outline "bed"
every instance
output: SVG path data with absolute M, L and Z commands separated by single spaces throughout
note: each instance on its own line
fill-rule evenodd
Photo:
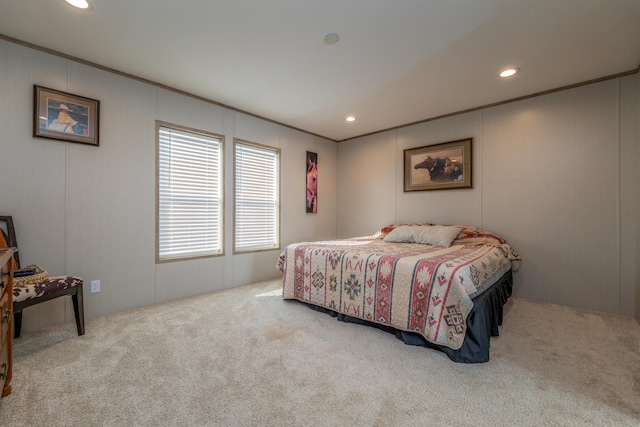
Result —
M 317 310 L 329 313 L 343 321 L 371 325 L 393 333 L 407 344 L 424 346 L 443 351 L 452 361 L 464 363 L 480 363 L 489 361 L 489 337 L 498 335 L 498 326 L 502 324 L 503 306 L 511 295 L 513 283 L 512 264 L 520 259 L 515 251 L 500 236 L 478 228 L 463 225 L 403 224 L 392 224 L 381 229 L 372 236 L 341 240 L 294 243 L 284 248 L 276 264 L 283 273 L 283 298 L 298 300 Z

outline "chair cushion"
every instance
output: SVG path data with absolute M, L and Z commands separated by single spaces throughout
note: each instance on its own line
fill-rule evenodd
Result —
M 26 285 L 18 285 L 13 287 L 13 302 L 19 302 L 40 297 L 58 291 L 66 289 L 83 284 L 83 280 L 81 277 L 73 276 L 53 276 L 39 282 Z

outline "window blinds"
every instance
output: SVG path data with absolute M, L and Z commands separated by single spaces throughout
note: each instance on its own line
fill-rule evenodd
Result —
M 279 248 L 279 196 L 280 192 L 279 163 L 279 150 L 236 141 L 235 149 L 235 229 L 234 250 L 240 252 Z
M 222 253 L 222 220 L 223 210 L 222 177 L 222 139 L 212 135 L 159 126 L 158 133 L 158 259 L 163 260 L 179 258 L 217 255 Z

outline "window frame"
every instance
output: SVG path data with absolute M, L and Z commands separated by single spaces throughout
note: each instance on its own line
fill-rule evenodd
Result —
M 166 263 L 224 256 L 225 254 L 225 139 L 224 135 L 214 133 L 158 120 L 156 120 L 155 132 L 156 136 L 156 197 L 155 220 L 156 242 L 155 255 L 157 264 Z M 165 128 L 187 133 L 204 136 L 208 138 L 218 139 L 220 147 L 220 172 L 219 176 L 220 196 L 220 248 L 219 252 L 206 254 L 194 255 L 182 255 L 165 258 L 160 258 L 160 132 L 161 128 Z
M 233 178 L 234 182 L 233 189 L 233 238 L 232 249 L 234 255 L 263 252 L 277 250 L 281 250 L 281 216 L 282 200 L 281 193 L 282 189 L 281 180 L 281 150 L 280 148 L 236 138 L 233 139 Z M 275 153 L 277 157 L 277 183 L 278 187 L 277 196 L 277 233 L 274 233 L 277 240 L 277 246 L 251 249 L 238 249 L 236 240 L 237 234 L 237 215 L 236 211 L 237 207 L 237 162 L 237 145 L 243 145 L 253 147 L 258 149 L 270 151 Z

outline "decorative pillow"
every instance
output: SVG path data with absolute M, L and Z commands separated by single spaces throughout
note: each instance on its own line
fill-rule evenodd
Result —
M 430 225 L 432 224 L 422 223 L 405 223 L 403 224 L 399 223 L 397 224 L 391 224 L 382 228 L 372 236 L 374 238 L 383 239 L 391 232 L 396 228 L 402 226 L 415 226 Z
M 390 242 L 413 243 L 413 239 L 414 231 L 415 227 L 408 225 L 399 225 L 391 230 L 383 239 L 385 242 Z
M 456 238 L 460 232 L 460 228 L 449 226 L 435 225 L 433 226 L 424 226 L 415 228 L 413 236 L 413 242 L 428 245 L 442 247 L 450 247 L 452 243 Z
M 450 226 L 432 225 L 399 225 L 392 230 L 382 239 L 387 242 L 410 243 L 416 243 L 442 247 L 449 247 L 460 231 L 460 228 Z
M 474 245 L 489 245 L 498 246 L 507 242 L 497 235 L 475 227 L 461 225 L 457 225 L 454 227 L 459 227 L 461 230 L 459 234 L 453 243 L 455 244 Z

